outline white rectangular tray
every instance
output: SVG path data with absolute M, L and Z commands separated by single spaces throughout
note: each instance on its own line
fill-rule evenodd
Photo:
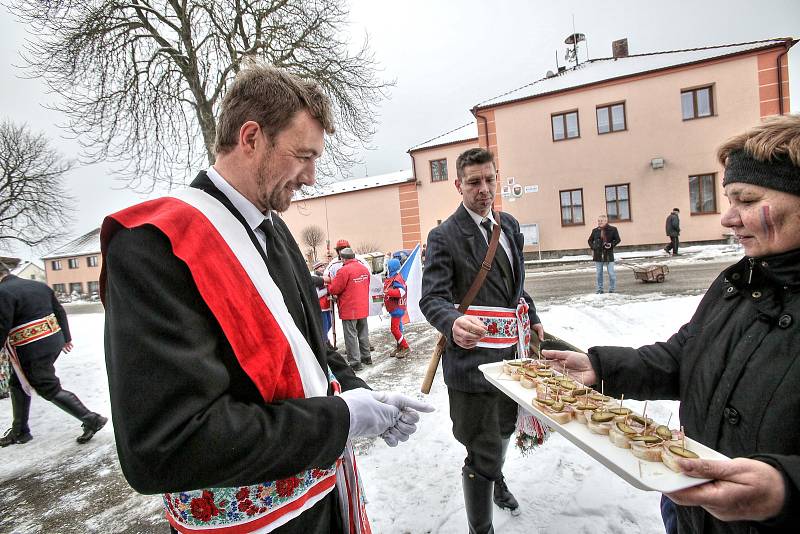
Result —
M 627 449 L 620 448 L 611 443 L 608 437 L 591 432 L 586 425 L 574 421 L 561 425 L 533 406 L 532 402 L 536 394 L 536 390 L 522 387 L 519 383 L 503 372 L 503 362 L 479 365 L 487 380 L 531 413 L 634 487 L 647 491 L 656 491 L 667 493 L 698 485 L 709 479 L 694 478 L 674 472 L 660 462 L 650 462 L 638 459 Z M 704 459 L 727 459 L 727 457 L 687 437 L 686 441 L 687 447 Z

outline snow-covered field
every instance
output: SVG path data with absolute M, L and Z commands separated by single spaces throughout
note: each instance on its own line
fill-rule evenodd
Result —
M 510 487 L 521 503 L 523 513 L 517 518 L 496 509 L 495 526 L 499 533 L 663 533 L 658 507 L 659 495 L 634 489 L 560 436 L 555 435 L 541 448 L 523 457 L 516 448 L 509 453 L 505 473 Z M 423 417 L 419 430 L 408 442 L 391 449 L 380 440 L 359 444 L 361 471 L 369 501 L 368 510 L 375 533 L 462 533 L 467 530 L 460 485 L 460 469 L 465 452 L 452 436 L 445 388 L 439 374 L 428 400 L 438 411 Z M 661 299 L 654 295 L 634 297 L 616 294 L 579 296 L 568 305 L 541 306 L 540 316 L 547 330 L 583 348 L 599 344 L 637 345 L 665 339 L 689 319 L 701 297 L 697 296 Z M 30 423 L 35 440 L 26 445 L 0 449 L 0 482 L 27 475 L 31 471 L 52 470 L 55 480 L 61 465 L 90 470 L 102 463 L 110 476 L 115 475 L 107 459 L 115 454 L 111 424 L 85 446 L 76 445 L 73 438 L 80 433 L 78 423 L 48 402 L 34 398 Z M 92 409 L 106 414 L 110 413 L 103 353 L 103 314 L 77 314 L 70 318 L 76 349 L 57 360 L 57 371 L 65 388 L 74 391 Z M 412 329 L 411 340 L 415 353 L 410 360 L 379 359 L 362 374 L 368 382 L 416 395 L 436 333 L 426 326 Z M 113 522 L 103 522 L 104 510 L 100 510 L 86 531 L 118 532 L 128 518 L 158 514 L 158 497 L 134 496 L 130 505 L 115 509 Z M 27 510 L 27 518 L 11 532 L 43 532 L 37 525 L 36 514 L 47 515 L 51 510 Z M 647 413 L 664 420 L 678 408 L 675 402 L 650 402 Z M 67 499 L 70 507 L 98 506 L 83 501 L 80 489 L 72 488 L 69 495 L 53 496 L 54 506 Z M 388 341 L 388 321 L 372 320 L 372 335 L 375 345 Z M 7 428 L 11 421 L 10 400 L 0 400 L 0 428 Z M 387 348 L 378 345 L 376 355 Z

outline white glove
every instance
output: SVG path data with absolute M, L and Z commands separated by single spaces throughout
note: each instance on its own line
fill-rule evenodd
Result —
M 422 412 L 431 412 L 435 411 L 435 408 L 423 401 L 418 400 L 397 392 L 377 391 L 379 392 L 373 392 L 375 398 L 383 402 L 394 406 L 401 410 L 404 410 L 408 408 Z
M 401 412 L 399 407 L 386 403 L 380 398 L 380 394 L 364 388 L 358 388 L 342 392 L 340 396 L 348 406 L 350 418 L 349 439 L 360 437 L 371 437 L 381 435 L 396 424 L 400 418 Z
M 413 409 L 407 408 L 401 412 L 401 415 L 396 424 L 381 435 L 385 442 L 391 447 L 395 447 L 398 443 L 407 441 L 411 434 L 415 432 L 417 428 L 415 423 L 419 421 L 419 413 Z

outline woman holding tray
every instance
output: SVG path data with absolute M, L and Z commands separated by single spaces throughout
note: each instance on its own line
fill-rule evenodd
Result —
M 701 533 L 795 532 L 800 524 L 800 116 L 786 116 L 772 119 L 724 143 L 717 155 L 725 170 L 723 186 L 730 205 L 722 217 L 722 225 L 732 230 L 744 249 L 745 258 L 721 273 L 709 288 L 691 320 L 666 341 L 638 348 L 592 347 L 587 354 L 568 351 L 544 351 L 545 357 L 564 361 L 568 370 L 588 384 L 604 382 L 605 394 L 641 399 L 680 399 L 680 416 L 686 435 L 733 459 L 724 461 L 679 460 L 680 467 L 687 475 L 712 479 L 707 483 L 667 495 L 676 504 L 677 520 L 672 532 Z

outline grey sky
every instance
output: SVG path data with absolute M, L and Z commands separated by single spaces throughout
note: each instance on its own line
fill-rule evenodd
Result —
M 399 2 L 352 0 L 350 33 L 356 46 L 368 32 L 370 44 L 386 78 L 397 80 L 388 100 L 382 103 L 372 149 L 364 153 L 365 164 L 351 169 L 352 176 L 376 175 L 411 167 L 407 148 L 472 120 L 468 109 L 478 102 L 543 77 L 547 70 L 555 70 L 556 58 L 564 66 L 564 38 L 575 30 L 587 35 L 589 58 L 611 56 L 611 41 L 627 36 L 631 54 L 785 37 L 800 37 L 800 0 L 720 0 L 651 2 L 643 0 L 589 1 L 550 1 L 410 0 Z M 20 72 L 13 67 L 26 35 L 24 29 L 5 13 L 0 22 L 0 116 L 27 123 L 34 131 L 44 131 L 65 156 L 77 154 L 77 144 L 57 128 L 60 117 L 41 106 L 52 99 L 39 81 L 20 78 Z M 103 216 L 145 198 L 120 188 L 107 165 L 74 168 L 68 176 L 68 186 L 77 200 L 72 236 L 80 235 L 100 225 Z M 789 53 L 791 109 L 800 113 L 800 44 Z M 17 250 L 17 254 L 25 259 L 38 258 L 44 251 Z

